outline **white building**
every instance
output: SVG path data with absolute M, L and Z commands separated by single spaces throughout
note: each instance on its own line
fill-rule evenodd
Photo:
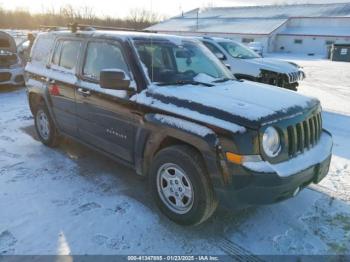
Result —
M 293 5 L 262 6 L 244 7 L 232 7 L 196 9 L 157 24 L 148 28 L 148 30 L 172 34 L 187 35 L 201 35 L 223 37 L 232 39 L 246 43 L 253 41 L 257 41 L 263 43 L 264 49 L 270 52 L 285 52 L 311 54 L 319 54 L 326 55 L 328 47 L 335 42 L 350 42 L 350 3 L 340 3 L 338 4 L 315 4 Z

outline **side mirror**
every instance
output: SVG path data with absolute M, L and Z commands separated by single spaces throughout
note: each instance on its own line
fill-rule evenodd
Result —
M 230 71 L 231 69 L 231 68 L 230 64 L 224 64 Z
M 123 90 L 130 91 L 130 79 L 127 78 L 125 73 L 123 70 L 117 69 L 105 69 L 100 72 L 100 84 L 101 88 L 108 89 L 119 90 Z
M 215 54 L 215 55 L 218 59 L 222 61 L 226 60 L 226 58 L 224 54 L 218 52 L 216 53 Z

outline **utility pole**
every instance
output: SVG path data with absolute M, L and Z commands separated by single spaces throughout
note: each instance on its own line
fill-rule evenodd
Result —
M 196 27 L 196 31 L 200 30 L 199 29 L 199 16 L 200 8 L 198 8 L 197 11 L 197 17 L 196 21 L 197 21 Z

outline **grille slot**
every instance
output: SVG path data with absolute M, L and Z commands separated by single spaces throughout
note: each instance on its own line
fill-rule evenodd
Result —
M 298 82 L 301 78 L 302 80 L 302 72 L 298 71 L 299 72 L 292 72 L 288 74 L 289 82 L 289 83 L 293 83 Z
M 321 136 L 322 130 L 322 118 L 321 113 L 317 113 L 308 119 L 295 125 L 287 127 L 288 145 L 288 151 L 290 156 L 294 156 L 300 153 L 302 153 L 307 149 L 311 148 L 317 144 Z
M 12 75 L 10 74 L 12 73 L 5 72 L 4 73 L 0 73 L 0 82 L 5 82 L 10 80 Z

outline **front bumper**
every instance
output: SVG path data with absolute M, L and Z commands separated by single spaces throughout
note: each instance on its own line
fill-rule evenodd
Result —
M 24 69 L 21 67 L 17 67 L 15 68 L 0 68 L 0 85 L 9 85 L 22 86 L 25 84 L 24 77 Z
M 232 164 L 228 164 L 229 169 L 232 179 L 230 184 L 224 188 L 217 188 L 216 191 L 222 205 L 231 209 L 237 209 L 249 206 L 271 204 L 293 197 L 295 193 L 313 183 L 319 183 L 328 173 L 331 160 L 332 142 L 332 136 L 327 132 L 323 132 L 321 139 L 318 145 L 303 154 L 288 161 L 275 165 L 264 162 L 254 165 L 247 165 L 248 167 Z

